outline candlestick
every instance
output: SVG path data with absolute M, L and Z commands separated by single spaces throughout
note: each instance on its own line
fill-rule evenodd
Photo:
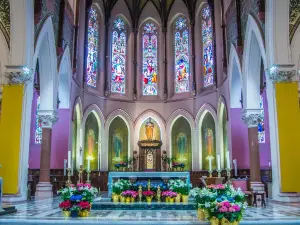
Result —
M 221 170 L 220 160 L 220 156 L 218 153 L 217 158 L 217 170 Z
M 65 186 L 70 187 L 71 183 L 72 185 L 71 178 L 71 168 L 67 168 L 68 181 L 67 179 L 66 184 L 67 185 Z
M 85 182 L 90 184 L 91 183 L 90 180 L 90 173 L 91 173 L 88 169 L 87 174 L 87 181 Z
M 226 169 L 227 173 L 227 181 L 230 185 L 231 183 L 231 169 L 229 168 Z
M 90 157 L 87 158 L 88 162 L 87 167 L 87 171 L 90 171 Z
M 68 151 L 68 168 L 71 168 L 71 151 Z
M 209 173 L 209 177 L 212 177 L 212 171 L 213 173 L 212 168 L 212 159 L 213 157 L 212 156 L 208 156 L 209 166 L 209 171 L 208 171 Z
M 226 153 L 227 167 L 229 169 L 231 169 L 230 159 L 229 152 L 228 150 Z
M 220 169 L 217 170 L 218 176 L 220 179 L 221 175 L 222 170 Z

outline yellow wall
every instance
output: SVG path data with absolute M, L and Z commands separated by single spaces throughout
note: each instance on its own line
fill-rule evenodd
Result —
M 20 148 L 21 129 L 22 113 L 23 89 L 23 85 L 15 85 L 13 86 L 4 86 L 3 89 L 2 104 L 2 108 L 0 128 L 0 164 L 3 166 L 0 170 L 0 176 L 4 179 L 3 190 L 3 194 L 17 194 L 19 190 L 18 189 L 18 172 L 19 168 Z
M 300 192 L 300 182 L 298 178 L 299 174 L 300 156 L 300 115 L 298 93 L 298 88 L 297 83 L 275 83 L 276 93 L 276 102 L 277 110 L 278 128 L 279 136 L 280 158 L 281 180 L 281 192 Z

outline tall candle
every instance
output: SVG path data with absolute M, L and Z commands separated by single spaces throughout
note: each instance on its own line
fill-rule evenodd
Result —
M 79 166 L 80 166 L 84 165 L 82 163 L 82 148 L 80 148 L 80 152 L 79 161 Z
M 220 170 L 221 170 L 220 159 L 220 155 L 217 155 L 217 169 Z
M 207 158 L 209 159 L 209 171 L 212 171 L 212 158 L 211 157 Z
M 269 160 L 269 169 L 271 166 L 271 162 Z
M 236 177 L 237 175 L 237 159 L 235 159 L 233 160 L 234 168 L 234 173 Z
M 68 151 L 68 168 L 71 168 L 71 151 Z
M 66 176 L 66 169 L 67 159 L 64 159 L 64 176 Z
M 88 161 L 87 170 L 90 171 L 90 157 L 87 158 Z
M 227 168 L 230 169 L 231 167 L 230 160 L 229 151 L 227 151 L 226 154 Z

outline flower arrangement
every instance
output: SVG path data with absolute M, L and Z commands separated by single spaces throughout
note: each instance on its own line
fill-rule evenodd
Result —
M 59 208 L 63 210 L 64 211 L 70 211 L 70 210 L 72 206 L 71 201 L 69 200 L 65 200 L 67 201 L 64 201 L 59 204 Z
M 115 166 L 116 169 L 122 168 L 126 168 L 128 164 L 125 162 L 122 162 L 115 164 Z
M 112 188 L 112 192 L 117 195 L 120 195 L 123 191 L 130 190 L 131 190 L 132 186 L 131 182 L 129 180 L 121 179 L 119 180 L 114 183 L 113 182 Z
M 184 163 L 179 163 L 173 162 L 172 167 L 176 169 L 179 168 L 184 169 L 185 165 Z
M 177 193 L 172 191 L 163 191 L 162 194 L 163 197 L 168 197 L 173 198 L 177 196 Z
M 147 191 L 143 191 L 142 194 L 143 196 L 147 197 L 151 197 L 155 196 L 155 192 L 151 190 L 145 190 Z
M 89 211 L 91 207 L 91 204 L 89 202 L 85 201 L 81 201 L 78 205 L 79 206 L 81 210 L 88 210 Z
M 189 191 L 192 186 L 186 182 L 180 179 L 176 179 L 174 180 L 170 180 L 168 183 L 169 190 L 171 190 L 178 193 L 182 195 L 188 195 L 189 193 Z
M 125 197 L 136 198 L 138 196 L 138 192 L 131 190 L 126 190 L 128 191 L 123 191 L 121 194 L 121 196 Z

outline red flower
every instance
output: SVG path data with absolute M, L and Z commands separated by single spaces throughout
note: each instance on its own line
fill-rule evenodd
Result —
M 91 188 L 91 185 L 89 183 L 85 183 L 84 186 L 85 187 Z
M 81 201 L 78 205 L 80 207 L 82 208 L 80 209 L 90 209 L 90 207 L 91 207 L 89 202 L 85 201 Z
M 72 204 L 71 206 L 71 201 L 69 200 L 65 200 L 67 201 L 64 201 L 59 204 L 59 208 L 64 209 L 62 210 L 67 210 L 71 208 Z

